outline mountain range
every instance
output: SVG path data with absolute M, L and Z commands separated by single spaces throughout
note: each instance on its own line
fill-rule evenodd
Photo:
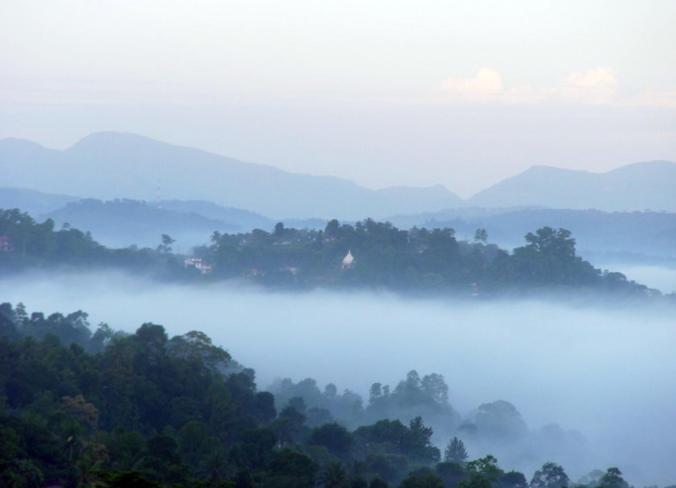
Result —
M 533 207 L 604 210 L 609 211 L 676 211 L 676 164 L 668 161 L 655 161 L 631 164 L 605 173 L 596 173 L 543 166 L 536 166 L 492 186 L 464 201 L 441 185 L 423 188 L 394 187 L 378 190 L 368 189 L 346 179 L 288 172 L 270 166 L 245 162 L 196 149 L 168 144 L 133 134 L 110 132 L 93 133 L 65 150 L 49 149 L 33 142 L 17 139 L 0 140 L 0 186 L 26 189 L 61 195 L 62 204 L 82 198 L 112 200 L 121 198 L 145 201 L 211 202 L 219 207 L 246 209 L 273 219 L 304 218 L 357 220 L 367 217 L 380 219 L 399 214 L 414 214 L 467 206 L 491 208 L 516 207 Z M 39 199 L 27 204 L 40 206 Z
M 211 234 L 215 231 L 232 233 L 248 231 L 255 227 L 270 228 L 275 224 L 268 219 L 244 210 L 222 208 L 220 217 L 207 202 L 171 202 L 162 202 L 150 203 L 133 200 L 121 200 L 103 201 L 91 199 L 84 199 L 74 202 L 70 202 L 63 207 L 40 216 L 40 218 L 51 218 L 57 227 L 67 224 L 73 227 L 90 232 L 97 241 L 112 247 L 126 247 L 132 245 L 144 247 L 154 247 L 159 244 L 162 234 L 167 234 L 176 240 L 176 250 L 186 251 L 193 246 L 207 243 Z M 211 209 L 210 216 L 192 210 Z
M 193 246 L 206 244 L 213 232 L 230 233 L 248 232 L 256 228 L 271 231 L 277 221 L 247 210 L 222 206 L 206 201 L 164 200 L 149 202 L 127 199 L 117 199 L 106 201 L 88 198 L 83 199 L 57 194 L 49 194 L 26 189 L 0 188 L 0 210 L 17 208 L 28 213 L 38 221 L 52 218 L 57 228 L 68 225 L 91 233 L 95 239 L 110 247 L 125 247 L 133 245 L 144 247 L 156 247 L 160 241 L 162 234 L 168 234 L 176 240 L 175 248 L 180 251 L 187 251 Z M 315 219 L 284 219 L 285 226 L 301 228 L 323 228 L 327 220 Z
M 207 200 L 223 206 L 242 208 L 276 218 L 288 217 L 357 219 L 366 216 L 377 218 L 393 213 L 435 210 L 456 206 L 462 203 L 461 199 L 441 186 L 425 188 L 394 187 L 381 190 L 371 190 L 348 180 L 329 176 L 317 176 L 287 172 L 270 166 L 244 162 L 199 150 L 164 143 L 136 135 L 110 132 L 91 134 L 66 150 L 52 150 L 28 141 L 13 139 L 0 140 L 0 186 L 24 188 L 47 192 L 108 200 L 123 198 L 142 200 L 172 199 L 177 200 Z
M 545 166 L 535 166 L 518 175 L 506 179 L 474 195 L 468 202 L 472 206 L 489 208 L 504 207 L 520 207 L 537 206 L 564 209 L 596 209 L 610 211 L 639 211 L 643 210 L 676 211 L 676 164 L 668 161 L 651 161 L 627 165 L 604 173 L 594 173 L 586 171 L 563 169 Z
M 457 238 L 471 241 L 477 228 L 487 229 L 489 242 L 508 248 L 523 245 L 525 234 L 543 226 L 562 227 L 572 231 L 582 255 L 599 263 L 618 261 L 640 263 L 658 263 L 676 265 L 676 213 L 660 212 L 610 212 L 578 209 L 512 208 L 492 208 L 460 207 L 441 211 L 386 217 L 399 228 L 424 227 L 430 228 L 449 227 L 455 229 Z M 271 231 L 277 221 L 250 211 L 220 206 L 211 202 L 170 200 L 151 202 L 123 199 L 104 201 L 92 199 L 76 199 L 64 195 L 40 193 L 35 191 L 0 188 L 0 208 L 19 208 L 28 212 L 40 221 L 50 217 L 58 227 L 66 224 L 91 233 L 96 240 L 111 247 L 125 247 L 133 245 L 144 247 L 156 247 L 163 233 L 175 238 L 174 250 L 187 253 L 193 246 L 206 244 L 213 232 L 231 233 L 248 232 L 255 228 Z M 286 227 L 305 228 L 323 228 L 327 222 L 322 219 L 283 219 Z

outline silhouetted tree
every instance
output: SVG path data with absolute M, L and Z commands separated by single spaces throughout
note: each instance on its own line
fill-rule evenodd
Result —
M 540 469 L 535 472 L 529 486 L 532 488 L 567 488 L 569 484 L 569 479 L 563 468 L 559 465 L 551 462 L 547 462 Z
M 459 463 L 463 463 L 467 459 L 468 455 L 464 445 L 463 441 L 455 437 L 450 440 L 444 452 L 444 461 L 448 462 Z

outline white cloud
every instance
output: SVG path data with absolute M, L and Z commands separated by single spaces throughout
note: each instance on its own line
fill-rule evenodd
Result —
M 569 100 L 595 104 L 600 104 L 609 103 L 615 100 L 617 96 L 617 78 L 609 68 L 598 67 L 586 71 L 573 73 L 568 76 L 561 87 L 557 91 L 554 96 L 558 95 L 562 98 Z
M 658 91 L 645 91 L 634 95 L 622 94 L 619 89 L 619 81 L 612 69 L 605 67 L 598 67 L 583 71 L 572 73 L 565 77 L 561 83 L 547 87 L 534 87 L 529 85 L 507 86 L 499 72 L 491 68 L 483 67 L 472 77 L 451 77 L 443 82 L 436 97 L 451 103 L 491 103 L 510 104 L 565 103 L 597 105 L 656 107 L 676 108 L 676 90 Z
M 495 69 L 486 68 L 482 68 L 472 77 L 467 78 L 453 77 L 449 78 L 442 83 L 442 90 L 447 97 L 452 100 L 472 102 L 480 102 L 499 101 L 504 95 L 504 88 L 501 75 Z

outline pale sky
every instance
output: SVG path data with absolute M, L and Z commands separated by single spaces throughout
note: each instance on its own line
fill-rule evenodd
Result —
M 537 163 L 599 171 L 642 160 L 676 158 L 676 1 L 442 1 L 292 0 L 288 1 L 2 0 L 0 7 L 0 137 L 24 137 L 52 147 L 65 147 L 91 132 L 103 130 L 127 131 L 300 172 L 344 176 L 371 187 L 442 184 L 464 196 Z

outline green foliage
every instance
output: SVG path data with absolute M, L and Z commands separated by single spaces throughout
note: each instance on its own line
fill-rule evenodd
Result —
M 614 467 L 610 467 L 603 475 L 600 479 L 597 486 L 600 488 L 629 488 L 629 484 L 622 478 L 622 473 L 619 468 Z
M 441 463 L 439 449 L 432 444 L 432 429 L 417 415 L 407 425 L 398 420 L 382 419 L 353 431 L 333 420 L 309 427 L 308 414 L 319 407 L 308 407 L 303 396 L 289 397 L 278 415 L 272 393 L 257 391 L 254 371 L 237 366 L 226 351 L 213 344 L 210 338 L 196 330 L 170 339 L 162 326 L 146 322 L 131 335 L 116 334 L 104 325 L 92 335 L 85 314 L 28 314 L 23 306 L 1 305 L 0 315 L 0 485 L 13 487 L 70 486 L 115 487 L 276 487 L 385 488 L 390 484 L 410 488 L 526 488 L 526 478 L 519 472 L 504 472 L 492 455 L 466 462 L 467 454 L 461 439 L 451 439 Z M 414 407 L 424 404 L 447 405 L 449 388 L 438 374 L 421 377 L 414 370 L 392 390 L 377 384 L 372 388 L 372 402 L 391 401 Z M 333 409 L 343 396 L 330 384 L 322 393 L 311 379 L 299 383 L 285 382 L 284 394 L 300 393 Z M 562 467 L 549 462 L 534 474 L 529 488 L 567 488 L 569 480 Z M 629 488 L 619 469 L 611 467 L 596 483 L 601 488 Z M 512 411 L 503 405 L 499 412 Z
M 523 473 L 515 471 L 511 471 L 504 474 L 500 479 L 499 484 L 501 488 L 528 488 L 529 485 Z
M 569 478 L 561 466 L 551 462 L 547 462 L 540 469 L 535 472 L 530 483 L 530 488 L 567 488 L 569 485 Z
M 163 241 L 158 250 L 130 248 L 122 249 L 109 249 L 96 242 L 90 234 L 67 226 L 59 230 L 54 230 L 54 222 L 50 219 L 38 224 L 31 216 L 16 209 L 10 210 L 0 210 L 0 236 L 9 241 L 9 250 L 0 250 L 0 274 L 13 273 L 32 268 L 47 269 L 58 267 L 68 267 L 76 269 L 107 268 L 118 268 L 133 272 L 149 273 L 162 278 L 189 279 L 196 274 L 185 269 L 171 253 L 171 244 L 173 240 L 168 236 L 163 236 Z
M 475 241 L 480 242 L 486 243 L 488 239 L 488 235 L 486 229 L 482 228 L 480 228 L 475 231 L 474 238 Z
M 526 245 L 516 249 L 511 254 L 486 243 L 488 238 L 485 229 L 477 229 L 473 242 L 458 242 L 451 228 L 436 229 L 414 228 L 408 231 L 398 229 L 390 224 L 367 219 L 353 225 L 341 224 L 336 220 L 329 221 L 323 231 L 289 229 L 278 223 L 271 234 L 259 229 L 247 234 L 215 234 L 210 245 L 200 249 L 199 255 L 213 264 L 215 277 L 244 277 L 266 285 L 303 287 L 320 286 L 357 286 L 384 287 L 402 290 L 413 289 L 447 290 L 462 294 L 489 294 L 507 290 L 540 287 L 586 287 L 644 292 L 645 288 L 629 282 L 620 273 L 603 273 L 576 255 L 575 242 L 568 230 L 544 227 L 525 236 Z M 340 264 L 349 249 L 356 261 L 346 269 Z
M 401 484 L 401 488 L 444 488 L 442 480 L 432 471 L 428 469 L 424 469 L 410 474 Z
M 459 439 L 457 437 L 453 437 L 449 442 L 444 452 L 444 461 L 450 463 L 463 463 L 467 459 L 468 455 L 463 442 Z
M 326 448 L 332 453 L 337 456 L 342 457 L 347 455 L 353 443 L 352 436 L 346 428 L 336 423 L 327 423 L 313 430 L 309 440 L 310 444 L 322 446 Z
M 478 229 L 473 242 L 461 242 L 456 239 L 454 230 L 449 228 L 400 230 L 389 223 L 368 219 L 350 225 L 331 220 L 324 230 L 291 229 L 278 222 L 272 233 L 257 229 L 245 234 L 213 234 L 210 245 L 197 248 L 197 255 L 212 266 L 213 271 L 202 275 L 195 268 L 187 267 L 172 252 L 173 238 L 163 233 L 158 249 L 109 249 L 95 242 L 90 235 L 69 227 L 56 231 L 51 220 L 39 223 L 17 210 L 0 210 L 0 234 L 9 244 L 9 250 L 0 251 L 0 273 L 14 272 L 29 268 L 46 268 L 65 265 L 77 268 L 110 267 L 151 274 L 164 279 L 181 280 L 248 279 L 267 286 L 300 288 L 317 287 L 379 287 L 400 290 L 431 290 L 469 296 L 486 295 L 518 289 L 549 287 L 587 287 L 645 294 L 647 289 L 627 280 L 622 274 L 602 272 L 575 254 L 575 241 L 568 230 L 544 227 L 525 236 L 526 244 L 510 253 L 486 243 L 488 237 L 484 229 Z M 356 261 L 346 268 L 341 263 L 349 249 Z

